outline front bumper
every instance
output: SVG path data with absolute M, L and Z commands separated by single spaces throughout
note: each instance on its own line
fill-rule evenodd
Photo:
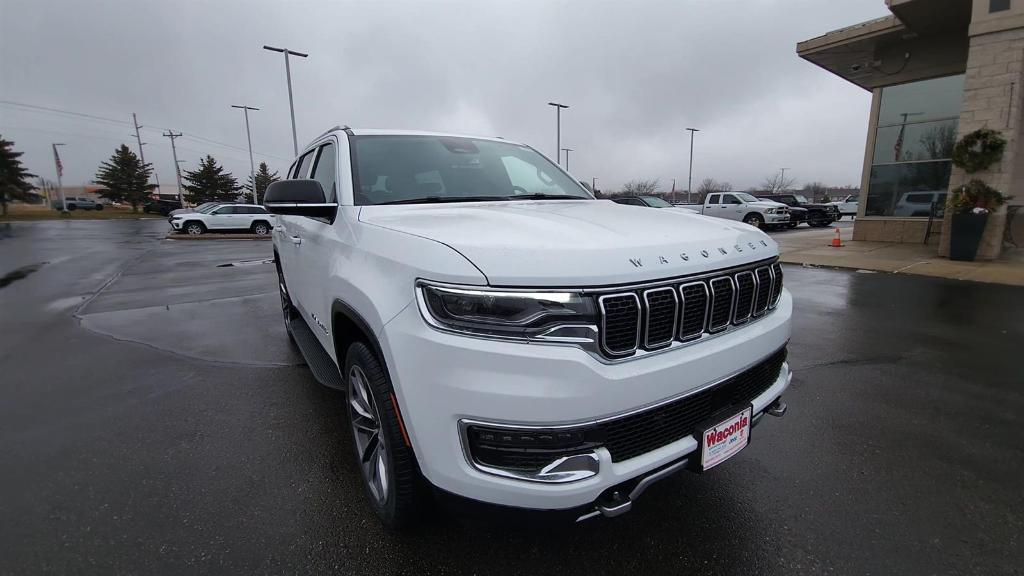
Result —
M 764 216 L 767 224 L 773 224 L 786 223 L 790 221 L 790 214 L 765 214 Z
M 174 230 L 181 230 L 182 226 L 183 220 L 179 219 L 176 219 L 168 218 L 168 221 Z
M 697 448 L 697 441 L 691 435 L 626 460 L 614 462 L 606 447 L 595 448 L 596 474 L 566 482 L 538 482 L 484 472 L 469 461 L 459 426 L 468 421 L 505 425 L 557 427 L 584 424 L 640 410 L 705 387 L 757 363 L 783 347 L 790 337 L 791 296 L 785 290 L 775 310 L 754 322 L 694 344 L 619 363 L 603 363 L 577 347 L 504 342 L 443 333 L 428 327 L 412 304 L 385 326 L 382 345 L 408 433 L 422 473 L 432 484 L 445 491 L 474 500 L 514 507 L 547 510 L 576 508 L 596 502 L 606 490 L 675 462 Z M 775 381 L 752 402 L 755 416 L 763 411 L 784 393 L 791 375 L 785 363 Z

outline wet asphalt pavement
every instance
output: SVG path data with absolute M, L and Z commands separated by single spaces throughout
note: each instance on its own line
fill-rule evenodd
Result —
M 0 574 L 77 573 L 612 574 L 1021 574 L 1024 525 L 1024 369 L 1024 289 L 927 278 L 788 267 L 786 279 L 797 303 L 790 361 L 797 374 L 788 395 L 789 414 L 759 425 L 747 450 L 709 475 L 679 474 L 652 487 L 626 516 L 579 525 L 504 526 L 504 515 L 470 521 L 440 511 L 419 530 L 397 536 L 382 531 L 364 499 L 348 441 L 341 394 L 318 387 L 288 344 L 277 318 L 275 287 L 269 242 L 233 240 L 210 242 L 164 241 L 165 221 L 0 223 Z

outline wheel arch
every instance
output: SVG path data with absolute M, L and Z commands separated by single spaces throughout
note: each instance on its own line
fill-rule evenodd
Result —
M 375 354 L 390 378 L 390 373 L 387 365 L 387 361 L 379 341 L 367 321 L 353 308 L 339 299 L 334 299 L 331 308 L 331 326 L 336 357 L 340 366 L 343 362 L 349 346 L 353 343 L 359 341 L 365 342 Z M 338 368 L 343 370 L 343 365 Z

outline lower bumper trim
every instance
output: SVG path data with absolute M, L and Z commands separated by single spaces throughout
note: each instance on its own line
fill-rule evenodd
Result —
M 598 516 L 611 517 L 619 516 L 631 510 L 632 502 L 654 483 L 667 477 L 685 468 L 689 462 L 689 458 L 684 458 L 642 478 L 626 496 L 622 496 L 620 492 L 614 490 L 607 502 L 598 502 L 595 509 L 577 518 L 576 522 L 581 522 Z

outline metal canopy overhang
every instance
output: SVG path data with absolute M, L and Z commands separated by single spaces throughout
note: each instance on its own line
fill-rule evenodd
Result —
M 970 22 L 971 0 L 887 0 L 887 5 L 894 14 L 830 32 L 822 36 L 801 42 L 797 46 L 797 55 L 867 90 L 886 84 L 888 74 L 876 68 L 878 55 L 900 45 L 914 42 L 922 37 L 938 35 L 962 28 L 966 39 L 966 30 Z

